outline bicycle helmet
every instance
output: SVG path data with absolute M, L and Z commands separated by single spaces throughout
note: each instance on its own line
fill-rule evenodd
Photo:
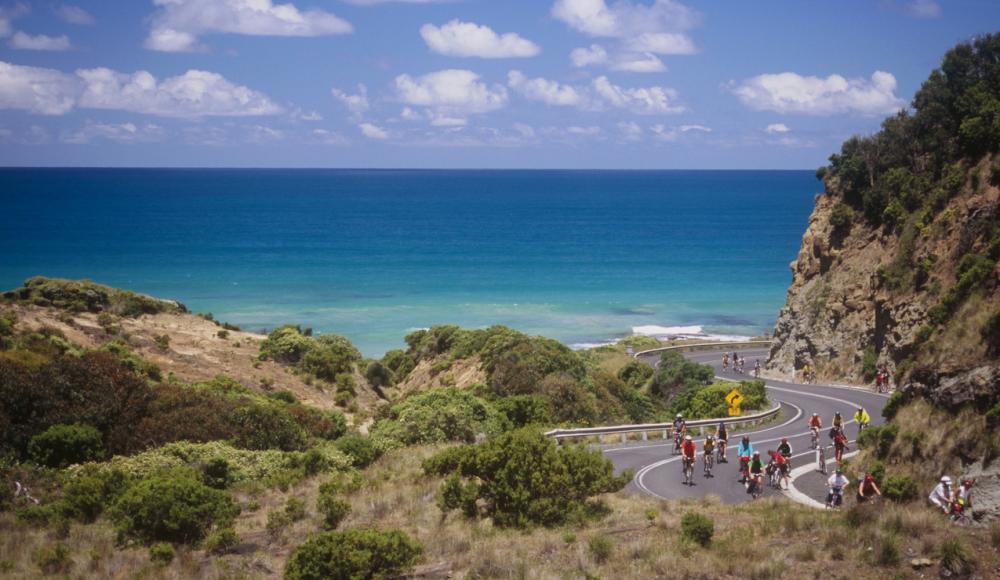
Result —
M 714 440 L 714 436 L 712 435 L 707 435 L 706 439 L 709 441 L 710 441 Z M 970 483 L 971 485 L 971 482 Z
M 813 417 L 818 417 L 819 415 L 819 413 L 814 412 L 813 415 Z
M 685 441 L 692 441 L 692 437 L 689 435 L 688 434 L 685 438 Z
M 838 475 L 842 475 L 843 473 L 843 469 L 838 467 L 836 470 L 836 474 Z
M 753 454 L 754 457 L 758 457 L 760 454 L 761 453 L 757 450 L 755 450 Z
M 675 415 L 675 419 L 680 419 L 682 418 L 682 414 L 680 413 L 678 413 Z
M 962 485 L 965 487 L 972 487 L 974 482 L 971 480 L 967 479 L 962 481 Z
M 948 485 L 952 483 L 952 481 L 950 477 L 946 475 L 940 479 L 941 484 L 942 483 Z
M 782 443 L 786 443 L 788 442 L 788 438 L 787 437 L 783 437 L 781 440 Z

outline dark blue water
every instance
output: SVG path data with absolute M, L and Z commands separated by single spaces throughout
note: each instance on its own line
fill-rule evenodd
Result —
M 400 345 L 406 332 L 439 323 L 479 326 L 500 323 L 574 344 L 600 342 L 634 332 L 667 333 L 679 330 L 653 327 L 699 326 L 707 334 L 746 335 L 769 332 L 790 282 L 789 262 L 795 257 L 819 183 L 808 171 L 673 171 L 667 172 L 481 171 L 0 169 L 0 287 L 13 288 L 32 275 L 83 278 L 182 301 L 193 309 L 254 330 L 292 322 L 347 335 L 369 356 Z

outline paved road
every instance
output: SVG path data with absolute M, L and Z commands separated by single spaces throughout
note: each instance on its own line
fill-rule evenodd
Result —
M 853 441 L 858 429 L 851 419 L 859 404 L 869 411 L 874 425 L 882 422 L 881 409 L 888 397 L 868 391 L 841 387 L 795 384 L 772 380 L 766 380 L 769 396 L 783 406 L 783 416 L 779 421 L 770 423 L 748 432 L 754 448 L 764 456 L 767 450 L 776 448 L 782 437 L 788 437 L 793 450 L 793 468 L 805 461 L 815 463 L 814 452 L 810 448 L 810 437 L 807 421 L 815 411 L 823 418 L 824 428 L 823 439 L 828 442 L 825 432 L 837 410 L 845 417 L 847 434 Z M 636 473 L 630 487 L 660 498 L 671 499 L 715 495 L 730 504 L 750 499 L 743 486 L 738 483 L 738 463 L 735 458 L 735 450 L 740 438 L 731 433 L 728 454 L 731 459 L 729 463 L 715 466 L 713 478 L 703 478 L 699 444 L 699 455 L 694 486 L 683 486 L 679 456 L 672 455 L 672 442 L 653 441 L 605 447 L 604 451 L 619 471 L 632 467 Z M 691 360 L 713 366 L 718 376 L 733 380 L 753 378 L 721 370 L 721 351 L 705 351 L 684 354 Z M 768 351 L 761 349 L 739 351 L 747 362 L 747 368 L 752 369 L 754 359 L 766 360 Z M 652 365 L 658 361 L 659 355 L 655 354 L 639 359 Z M 781 493 L 767 488 L 765 495 Z

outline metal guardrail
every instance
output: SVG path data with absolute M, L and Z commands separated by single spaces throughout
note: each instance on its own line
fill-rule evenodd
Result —
M 658 432 L 662 434 L 662 440 L 668 440 L 673 434 L 673 423 L 655 423 L 651 424 L 625 425 L 601 427 L 566 429 L 556 429 L 546 432 L 545 435 L 554 438 L 559 442 L 565 439 L 571 439 L 587 437 L 597 437 L 599 442 L 604 442 L 604 437 L 612 435 L 620 435 L 620 442 L 625 442 L 629 434 L 641 433 L 643 442 L 647 440 L 650 432 Z M 743 425 L 747 424 L 756 425 L 776 415 L 780 410 L 780 403 L 776 403 L 774 407 L 764 412 L 745 416 L 695 420 L 689 421 L 685 424 L 689 430 L 696 429 L 701 431 L 706 427 L 713 427 L 722 422 L 729 426 Z
M 660 352 L 675 350 L 687 349 L 701 347 L 741 346 L 754 345 L 762 345 L 771 346 L 772 340 L 761 341 L 741 341 L 719 342 L 712 342 L 700 343 L 662 347 L 640 351 L 634 354 L 633 357 L 637 358 L 644 355 Z

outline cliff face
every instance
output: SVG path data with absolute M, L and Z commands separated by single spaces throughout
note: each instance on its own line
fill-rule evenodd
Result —
M 826 177 L 826 193 L 818 196 L 796 260 L 791 264 L 793 280 L 775 327 L 773 344 L 767 369 L 786 378 L 811 361 L 821 378 L 862 383 L 871 381 L 864 371 L 883 365 L 898 375 L 900 387 L 916 391 L 947 407 L 978 399 L 1000 397 L 1000 366 L 990 352 L 983 330 L 1000 301 L 996 286 L 1000 269 L 994 260 L 990 271 L 941 324 L 934 325 L 932 312 L 960 282 L 962 259 L 969 254 L 989 256 L 989 236 L 978 235 L 983 226 L 1000 220 L 1000 189 L 989 181 L 995 160 L 989 155 L 967 171 L 959 193 L 939 210 L 900 227 L 873 226 L 857 215 L 838 227 L 835 211 L 844 198 L 838 178 Z

